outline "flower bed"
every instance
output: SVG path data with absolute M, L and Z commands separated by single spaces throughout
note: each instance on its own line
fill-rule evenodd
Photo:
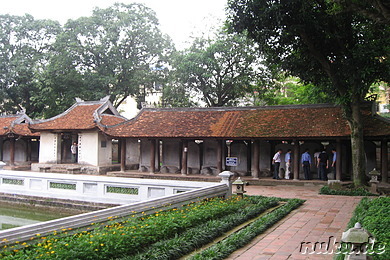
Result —
M 188 248 L 180 253 L 182 255 L 186 254 L 206 243 L 211 239 L 232 228 L 258 215 L 267 209 L 276 206 L 280 199 L 255 196 L 247 196 L 243 199 L 236 197 L 226 200 L 216 198 L 189 204 L 180 208 L 156 212 L 150 215 L 143 215 L 138 218 L 135 214 L 121 222 L 116 222 L 113 217 L 105 224 L 93 225 L 86 230 L 68 234 L 65 228 L 62 233 L 55 233 L 47 237 L 40 237 L 38 233 L 31 244 L 26 243 L 6 246 L 0 254 L 1 259 L 107 259 L 134 256 L 146 251 L 151 243 L 155 248 L 159 245 L 158 241 L 171 240 L 174 245 L 176 238 L 180 238 L 179 248 Z M 202 241 L 191 242 L 189 238 L 194 238 L 197 232 L 210 233 L 211 238 L 206 236 Z M 169 244 L 166 242 L 160 242 L 160 246 Z M 171 258 L 176 258 L 180 254 L 176 253 Z M 178 249 L 177 243 L 174 250 Z

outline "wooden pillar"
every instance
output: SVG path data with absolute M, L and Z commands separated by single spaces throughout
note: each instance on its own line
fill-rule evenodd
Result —
M 181 168 L 181 173 L 182 175 L 186 175 L 188 174 L 187 169 L 188 151 L 188 142 L 187 140 L 183 140 L 182 145 Z
M 381 142 L 381 166 L 382 182 L 387 183 L 388 183 L 388 143 L 387 139 L 383 139 Z
M 252 172 L 252 177 L 255 178 L 259 178 L 259 157 L 260 153 L 259 152 L 260 148 L 259 146 L 259 142 L 258 140 L 254 140 L 253 143 L 253 155 Z
M 120 168 L 121 172 L 123 172 L 125 171 L 126 161 L 126 139 L 124 138 L 120 140 L 120 145 L 121 143 L 120 150 Z
M 335 175 L 336 180 L 341 180 L 341 174 L 342 170 L 341 165 L 342 153 L 341 140 L 339 139 L 337 139 L 336 148 L 337 155 L 336 162 L 336 177 Z
M 294 176 L 294 180 L 299 180 L 299 168 L 300 164 L 299 147 L 299 142 L 298 140 L 294 140 L 293 155 L 293 162 Z
M 15 163 L 15 139 L 16 138 L 12 137 L 10 139 L 10 164 L 12 167 Z
M 150 142 L 151 146 L 150 144 L 150 167 L 149 172 L 153 174 L 154 172 L 155 174 L 155 163 L 156 147 L 156 141 L 155 139 L 151 139 Z
M 223 144 L 222 140 L 217 140 L 217 174 L 221 173 L 222 171 L 222 142 Z

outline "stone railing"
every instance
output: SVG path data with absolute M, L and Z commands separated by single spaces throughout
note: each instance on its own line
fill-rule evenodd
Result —
M 147 213 L 145 214 L 156 212 L 163 208 L 165 209 L 179 206 L 189 203 L 187 202 L 197 201 L 206 198 L 221 196 L 231 196 L 231 187 L 229 179 L 234 174 L 227 172 L 220 173 L 222 179 L 221 183 L 213 183 L 208 185 L 207 187 L 197 188 L 183 192 L 139 202 L 114 207 L 101 210 L 53 220 L 0 231 L 0 247 L 4 244 L 12 243 L 16 241 L 26 241 L 38 235 L 44 236 L 56 231 L 66 230 L 91 226 L 92 223 L 98 223 L 107 221 L 112 218 L 119 219 L 134 214 L 142 212 Z M 0 178 L 4 178 L 3 174 Z
M 202 182 L 142 179 L 113 177 L 105 176 L 83 175 L 75 175 L 47 173 L 0 170 L 0 192 L 4 193 L 22 195 L 71 200 L 110 204 L 126 204 L 183 192 L 216 184 L 211 182 Z

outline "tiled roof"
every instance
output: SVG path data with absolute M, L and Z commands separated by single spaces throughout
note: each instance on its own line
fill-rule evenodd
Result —
M 32 133 L 28 127 L 28 122 L 32 121 L 31 120 L 27 115 L 23 114 L 18 114 L 14 115 L 0 116 L 0 136 L 5 136 L 9 134 L 14 134 L 20 136 L 39 136 L 39 134 L 37 133 Z
M 194 138 L 205 138 L 209 137 L 220 138 L 287 138 L 346 137 L 350 137 L 350 129 L 340 107 L 329 105 L 296 105 L 294 106 L 276 106 L 241 108 L 199 108 L 193 109 L 189 108 L 159 109 L 143 109 L 136 118 L 113 127 L 109 127 L 106 131 L 107 134 L 118 137 L 133 137 L 140 138 L 147 137 L 160 138 L 171 137 Z M 383 136 L 390 135 L 390 124 L 376 116 L 364 115 L 365 134 L 371 136 Z
M 112 106 L 108 99 L 103 99 L 99 101 L 79 101 L 67 110 L 64 112 L 54 117 L 44 120 L 38 120 L 29 125 L 33 131 L 52 131 L 87 130 L 98 128 L 103 124 L 106 125 L 111 125 L 120 123 L 126 120 L 126 119 L 120 116 Z M 105 114 L 106 110 L 114 114 Z

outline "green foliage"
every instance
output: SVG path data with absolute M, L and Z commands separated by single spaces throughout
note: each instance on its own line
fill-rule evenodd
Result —
M 257 43 L 268 64 L 276 64 L 280 69 L 298 77 L 308 84 L 313 84 L 328 95 L 336 97 L 338 103 L 342 105 L 351 129 L 351 134 L 353 177 L 354 183 L 358 186 L 365 184 L 365 161 L 363 135 L 363 125 L 360 105 L 364 100 L 372 84 L 381 81 L 390 82 L 390 64 L 389 53 L 390 31 L 389 23 L 378 23 L 363 14 L 367 9 L 371 9 L 369 5 L 363 5 L 363 12 L 352 9 L 344 8 L 340 5 L 335 9 L 334 1 L 326 0 L 269 1 L 265 0 L 229 0 L 228 7 L 230 12 L 228 20 L 233 31 L 244 32 Z
M 256 47 L 251 40 L 246 39 L 244 36 L 236 34 L 229 34 L 222 30 L 214 39 L 196 38 L 191 47 L 174 56 L 172 76 L 177 80 L 171 86 L 170 93 L 166 91 L 164 100 L 178 100 L 173 97 L 177 92 L 198 95 L 205 104 L 210 107 L 229 106 L 237 104 L 240 98 L 244 97 L 246 94 L 256 82 L 261 70 L 260 61 L 256 54 Z M 175 90 L 177 88 L 182 90 Z
M 371 233 L 376 240 L 376 244 L 374 248 L 374 252 L 381 252 L 384 250 L 378 250 L 382 247 L 385 247 L 384 253 L 371 255 L 374 260 L 379 259 L 385 260 L 390 258 L 390 219 L 388 215 L 390 211 L 390 197 L 382 197 L 373 199 L 365 197 L 367 198 L 363 198 L 356 208 L 350 221 L 348 225 L 348 229 L 351 228 L 358 222 L 362 225 L 362 227 Z
M 280 74 L 276 75 L 277 79 L 274 83 L 273 89 L 269 88 L 263 91 L 262 91 L 255 87 L 256 95 L 254 97 L 254 101 L 252 105 L 282 105 L 305 104 L 309 104 L 330 103 L 334 102 L 333 98 L 320 90 L 311 84 L 304 84 L 299 78 L 291 76 L 287 77 L 282 73 L 278 73 Z
M 294 209 L 300 206 L 304 201 L 299 199 L 290 199 L 286 204 L 270 213 L 265 215 L 258 219 L 250 225 L 231 235 L 225 239 L 220 242 L 197 254 L 191 257 L 191 259 L 204 259 L 211 260 L 224 259 L 228 256 L 235 251 L 248 243 L 256 237 L 262 233 L 281 219 Z
M 40 92 L 41 74 L 46 68 L 49 59 L 52 54 L 51 46 L 55 40 L 56 36 L 61 32 L 61 28 L 58 22 L 47 20 L 36 20 L 30 15 L 20 16 L 0 15 L 0 108 L 0 112 L 15 113 L 24 110 L 32 117 L 39 115 L 46 105 L 36 101 L 36 95 Z
M 329 195 L 335 195 L 354 196 L 379 196 L 376 194 L 374 194 L 367 191 L 364 187 L 360 187 L 348 189 L 333 189 L 328 186 L 322 186 L 319 192 L 320 194 Z
M 45 99 L 49 104 L 51 100 L 56 102 L 53 107 L 73 104 L 74 96 L 89 100 L 95 100 L 110 95 L 115 106 L 119 105 L 129 96 L 137 97 L 144 94 L 140 85 L 147 89 L 152 89 L 154 83 L 164 77 L 166 70 L 162 65 L 166 60 L 165 56 L 172 48 L 169 39 L 160 32 L 157 19 L 153 11 L 141 4 L 116 4 L 106 9 L 95 9 L 92 16 L 70 21 L 64 26 L 64 32 L 58 36 L 54 48 L 57 54 L 52 57 L 46 76 L 45 87 L 51 90 L 49 96 Z
M 246 207 L 236 212 L 217 219 L 213 219 L 187 230 L 179 236 L 175 236 L 174 238 L 166 240 L 162 240 L 150 246 L 146 251 L 136 255 L 120 258 L 124 260 L 129 259 L 177 259 L 208 243 L 214 239 L 222 235 L 238 225 L 257 216 L 269 208 L 278 204 L 278 199 L 274 198 L 267 198 L 256 196 L 250 197 L 250 200 L 253 204 Z
M 0 84 L 0 112 L 16 112 L 24 108 L 31 117 L 50 117 L 62 112 L 74 103 L 74 98 L 79 97 L 86 100 L 96 100 L 109 95 L 117 107 L 127 96 L 141 96 L 140 85 L 152 90 L 153 83 L 163 81 L 167 72 L 167 57 L 172 48 L 169 38 L 161 33 L 155 13 L 150 9 L 141 4 L 116 4 L 106 9 L 96 8 L 91 16 L 68 21 L 62 28 L 58 22 L 47 20 L 36 20 L 30 15 L 20 16 L 0 15 L 0 22 Z
M 176 208 L 166 211 L 158 211 L 149 215 L 134 212 L 130 218 L 120 222 L 111 217 L 107 218 L 107 223 L 97 224 L 93 223 L 83 231 L 75 231 L 65 228 L 47 237 L 42 237 L 38 234 L 29 244 L 21 243 L 5 246 L 0 254 L 3 259 L 89 259 L 109 259 L 121 257 L 140 259 L 156 256 L 157 258 L 167 256 L 174 258 L 187 253 L 204 244 L 210 239 L 249 219 L 254 217 L 268 208 L 276 205 L 279 199 L 275 198 L 267 198 L 259 196 L 247 197 L 243 199 L 236 197 L 226 200 L 217 198 L 189 204 L 180 208 Z M 273 223 L 277 219 L 272 217 L 268 219 Z M 302 200 L 292 200 L 300 204 Z M 283 213 L 288 214 L 283 205 Z M 276 212 L 282 212 L 279 208 Z M 200 234 L 206 234 L 205 238 Z M 161 252 L 160 256 L 155 253 Z M 154 244 L 149 248 L 149 244 Z

